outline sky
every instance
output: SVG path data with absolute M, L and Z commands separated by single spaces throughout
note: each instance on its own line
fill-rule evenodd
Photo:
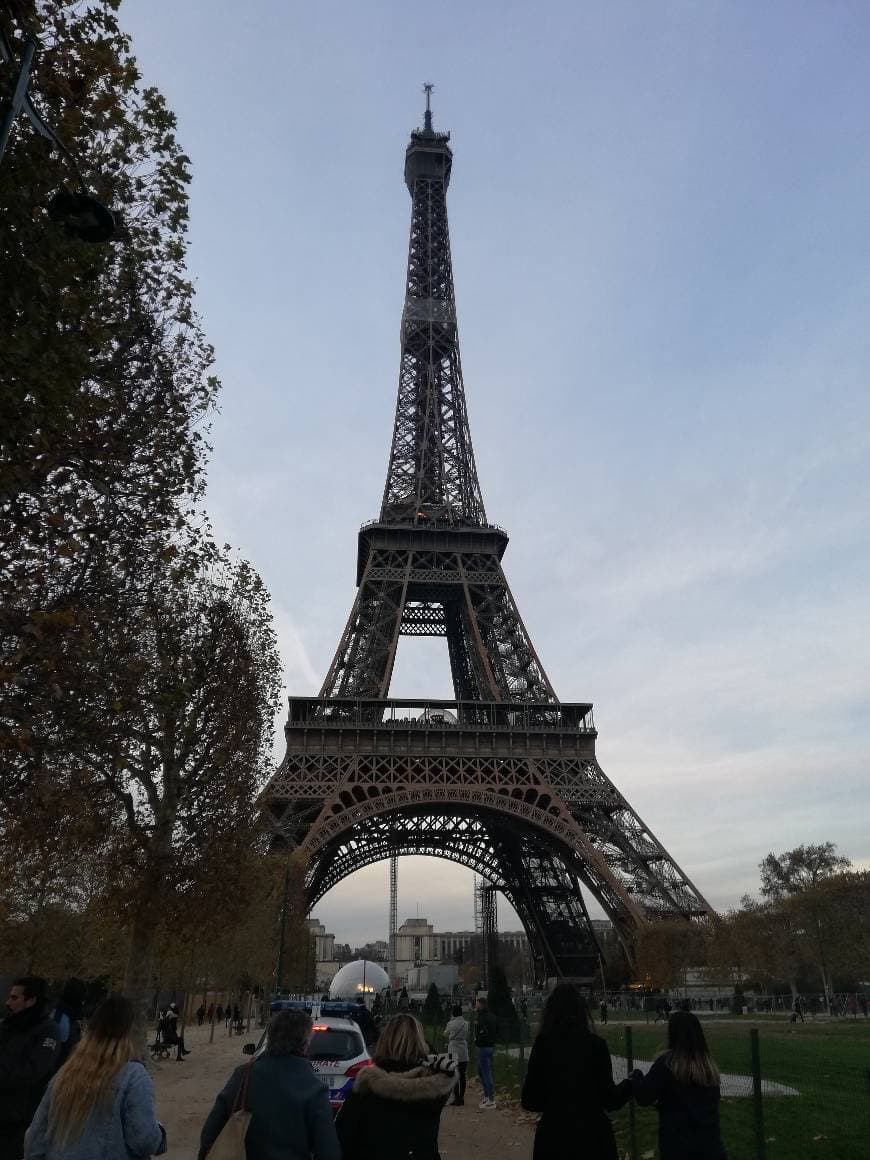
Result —
M 379 512 L 395 403 L 410 201 L 401 176 L 409 131 L 422 122 L 422 82 L 432 81 L 435 128 L 451 130 L 455 164 L 448 199 L 463 366 L 472 435 L 488 518 L 510 531 L 505 572 L 547 673 L 563 700 L 594 701 L 601 766 L 711 903 L 724 910 L 757 888 L 760 859 L 803 843 L 831 841 L 858 866 L 870 866 L 870 534 L 870 6 L 841 0 L 662 0 L 411 2 L 125 0 L 120 11 L 145 79 L 167 95 L 192 166 L 189 268 L 223 388 L 213 430 L 207 506 L 217 534 L 254 563 L 271 591 L 289 695 L 319 689 L 354 597 L 357 527 Z M 446 862 L 400 861 L 399 916 L 426 915 L 441 930 L 472 925 L 471 874 Z M 387 933 L 386 864 L 347 878 L 315 910 L 339 941 L 359 944 Z M 391 691 L 396 695 L 452 696 L 444 640 L 401 640 Z M 501 928 L 519 925 L 502 900 Z

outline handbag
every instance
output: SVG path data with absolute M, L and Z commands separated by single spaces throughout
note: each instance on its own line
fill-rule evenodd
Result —
M 254 1061 L 253 1059 L 246 1068 L 233 1105 L 232 1113 L 207 1154 L 207 1160 L 245 1160 L 246 1156 L 245 1138 L 252 1118 L 252 1113 L 246 1109 L 247 1094 L 251 1071 Z

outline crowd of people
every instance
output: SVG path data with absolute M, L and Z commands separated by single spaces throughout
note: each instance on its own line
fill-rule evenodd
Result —
M 270 1022 L 264 1051 L 235 1070 L 217 1097 L 201 1132 L 199 1160 L 224 1152 L 228 1139 L 243 1140 L 247 1160 L 439 1160 L 438 1135 L 442 1108 L 465 1105 L 470 1028 L 458 1004 L 445 1027 L 446 1053 L 431 1054 L 420 1022 L 406 1010 L 378 1023 L 362 1002 L 353 1013 L 371 1046 L 372 1064 L 358 1071 L 351 1091 L 334 1119 L 327 1091 L 307 1059 L 313 1019 L 304 1009 L 281 1010 Z M 167 1136 L 156 1116 L 153 1084 L 134 1043 L 134 1006 L 123 996 L 110 995 L 95 1009 L 82 1033 L 83 984 L 71 980 L 50 1010 L 44 980 L 28 977 L 15 980 L 7 999 L 7 1014 L 0 1027 L 0 1160 L 132 1160 L 163 1154 Z M 538 1114 L 532 1160 L 558 1160 L 581 1149 L 585 1160 L 616 1160 L 617 1150 L 610 1115 L 630 1099 L 658 1108 L 660 1160 L 726 1160 L 719 1127 L 719 1075 L 696 1015 L 683 1010 L 668 1014 L 668 1046 L 645 1074 L 637 1070 L 616 1084 L 606 1040 L 594 1033 L 587 1000 L 575 986 L 562 982 L 549 994 L 521 1093 L 522 1107 Z M 484 1110 L 496 1107 L 493 1062 L 497 1023 L 482 996 L 476 1003 L 473 1031 Z M 174 1003 L 160 1015 L 161 1034 L 186 1054 Z M 200 1009 L 196 1020 L 212 1020 L 217 1010 Z

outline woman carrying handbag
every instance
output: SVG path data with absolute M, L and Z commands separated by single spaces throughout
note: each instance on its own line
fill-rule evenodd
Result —
M 201 1132 L 199 1160 L 284 1160 L 341 1160 L 327 1089 L 320 1082 L 306 1056 L 312 1028 L 311 1017 L 304 1011 L 286 1010 L 278 1013 L 270 1023 L 265 1054 L 237 1068 L 217 1098 Z

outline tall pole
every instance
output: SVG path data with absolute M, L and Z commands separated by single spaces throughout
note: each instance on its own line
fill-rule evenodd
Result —
M 389 960 L 388 969 L 391 989 L 395 984 L 397 973 L 397 905 L 398 873 L 398 856 L 391 856 L 389 870 L 390 880 L 389 889 L 390 893 L 389 908 L 388 939 L 388 954 Z

